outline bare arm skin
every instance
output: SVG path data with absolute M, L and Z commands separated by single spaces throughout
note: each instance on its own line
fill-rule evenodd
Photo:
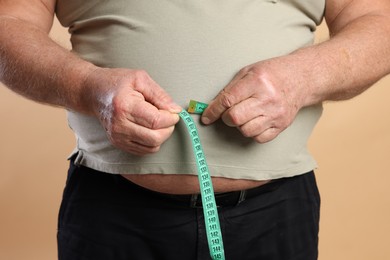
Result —
M 104 127 L 111 142 L 119 148 L 128 152 L 139 155 L 157 152 L 164 141 L 168 139 L 174 129 L 174 125 L 180 120 L 177 114 L 181 109 L 172 100 L 166 92 L 143 71 L 124 69 L 108 69 L 100 68 L 79 58 L 55 43 L 47 36 L 53 22 L 56 0 L 0 0 L 0 81 L 14 91 L 32 100 L 98 117 Z
M 239 129 L 244 136 L 250 137 L 261 143 L 270 141 L 290 125 L 301 108 L 330 100 L 343 100 L 351 98 L 363 92 L 382 77 L 390 73 L 390 18 L 390 0 L 327 0 L 325 17 L 331 36 L 329 40 L 320 44 L 298 50 L 288 55 L 256 63 L 243 68 L 210 104 L 203 114 L 202 121 L 208 125 L 220 118 L 228 125 Z

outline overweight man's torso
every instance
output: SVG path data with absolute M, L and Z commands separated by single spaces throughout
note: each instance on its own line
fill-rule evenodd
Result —
M 255 62 L 286 54 L 313 43 L 315 27 L 321 22 L 326 0 L 259 0 L 253 1 L 231 0 L 224 1 L 216 0 L 199 1 L 191 0 L 146 0 L 142 1 L 128 0 L 107 1 L 99 0 L 84 1 L 72 0 L 58 0 L 56 10 L 57 18 L 71 32 L 72 51 L 81 57 L 99 66 L 111 68 L 118 67 L 145 70 L 158 84 L 164 88 L 177 104 L 186 107 L 190 99 L 195 99 L 206 103 L 213 99 L 241 68 Z M 200 125 L 199 116 L 194 116 L 210 169 L 216 192 L 245 189 L 261 185 L 268 180 L 302 174 L 315 168 L 316 164 L 306 147 L 307 141 L 322 112 L 322 107 L 318 105 L 302 109 L 291 126 L 272 141 L 265 144 L 259 144 L 249 138 L 244 138 L 237 129 L 229 127 L 219 121 L 210 126 Z M 96 118 L 69 111 L 68 116 L 69 124 L 77 137 L 76 158 L 75 163 L 113 174 L 121 174 L 133 182 L 156 191 L 174 193 L 192 193 L 198 190 L 196 166 L 189 136 L 182 122 L 178 123 L 172 135 L 162 146 L 158 153 L 141 157 L 126 153 L 116 148 L 109 142 L 104 129 Z

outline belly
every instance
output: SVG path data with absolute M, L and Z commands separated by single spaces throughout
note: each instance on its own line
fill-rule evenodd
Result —
M 138 185 L 151 190 L 163 193 L 174 194 L 194 194 L 200 192 L 199 185 L 198 177 L 191 175 L 183 175 L 177 174 L 173 175 L 167 174 L 149 174 L 145 175 L 133 174 L 123 174 L 122 176 L 132 182 Z M 231 179 L 219 177 L 212 177 L 212 181 L 214 189 L 216 193 L 226 192 L 249 189 L 263 185 L 268 182 L 268 180 L 263 181 L 259 181 L 236 179 Z

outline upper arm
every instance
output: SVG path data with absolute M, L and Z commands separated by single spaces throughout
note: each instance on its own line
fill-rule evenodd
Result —
M 56 0 L 0 0 L 0 16 L 10 16 L 18 19 L 23 20 L 38 27 L 46 32 L 49 32 L 52 26 L 54 17 L 55 10 Z
M 335 34 L 341 30 L 350 23 L 359 18 L 364 16 L 371 15 L 376 15 L 380 16 L 389 17 L 390 15 L 390 0 L 330 0 L 326 0 L 326 5 L 325 18 L 331 34 Z

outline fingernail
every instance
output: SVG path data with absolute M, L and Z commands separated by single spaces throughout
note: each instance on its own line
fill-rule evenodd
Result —
M 201 119 L 202 123 L 207 124 L 205 125 L 210 124 L 211 120 L 207 117 L 202 117 Z
M 170 112 L 175 113 L 179 113 L 184 109 L 178 105 L 175 104 L 170 107 Z

